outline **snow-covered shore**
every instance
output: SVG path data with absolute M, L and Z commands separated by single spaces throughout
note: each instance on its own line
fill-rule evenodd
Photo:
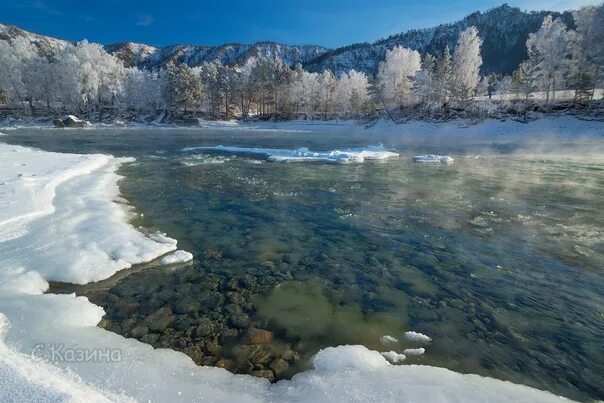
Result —
M 103 309 L 91 303 L 84 296 L 43 294 L 50 279 L 83 283 L 102 279 L 133 264 L 152 260 L 176 248 L 176 241 L 160 234 L 146 236 L 128 224 L 129 211 L 115 200 L 119 198 L 117 167 L 125 161 L 104 155 L 57 154 L 22 147 L 0 144 L 0 401 L 244 401 L 248 402 L 289 401 L 502 401 L 551 402 L 563 400 L 553 395 L 523 386 L 474 375 L 464 375 L 440 368 L 412 365 L 392 366 L 378 353 L 361 346 L 342 346 L 324 349 L 315 357 L 313 369 L 272 385 L 265 380 L 245 375 L 235 375 L 218 368 L 198 367 L 184 354 L 169 350 L 155 349 L 148 345 L 104 330 L 96 326 L 103 316 Z

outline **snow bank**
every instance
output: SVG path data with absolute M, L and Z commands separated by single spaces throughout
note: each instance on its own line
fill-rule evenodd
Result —
M 168 265 L 178 263 L 183 263 L 191 261 L 193 259 L 193 255 L 189 252 L 182 250 L 178 250 L 165 256 L 160 260 L 160 264 L 164 265 Z
M 151 346 L 104 330 L 96 326 L 104 314 L 103 309 L 89 302 L 87 298 L 68 295 L 41 294 L 50 279 L 83 282 L 104 278 L 118 270 L 140 261 L 151 260 L 176 248 L 176 242 L 161 234 L 147 237 L 127 224 L 127 213 L 123 207 L 113 202 L 118 196 L 116 168 L 121 161 L 107 156 L 54 154 L 12 146 L 0 145 L 0 210 L 2 214 L 0 250 L 0 401 L 183 401 L 244 402 L 379 401 L 496 401 L 553 402 L 562 400 L 551 394 L 522 386 L 473 375 L 462 375 L 445 369 L 413 365 L 391 366 L 380 353 L 358 346 L 342 346 L 324 349 L 315 356 L 313 369 L 272 385 L 265 380 L 245 375 L 234 375 L 221 368 L 198 367 L 185 354 Z
M 36 271 L 46 280 L 72 282 L 80 284 L 104 279 L 131 265 L 148 261 L 176 249 L 176 241 L 160 234 L 155 234 L 150 238 L 128 224 L 129 212 L 121 205 L 113 201 L 119 199 L 118 177 L 115 172 L 119 165 L 128 160 L 102 155 L 81 155 L 50 153 L 21 147 L 0 144 L 0 204 L 0 268 L 2 272 L 21 270 L 25 272 Z
M 270 401 L 305 402 L 489 402 L 559 402 L 565 400 L 546 393 L 530 388 L 475 375 L 464 375 L 440 368 L 414 365 L 390 365 L 381 354 L 361 346 L 341 346 L 334 348 L 327 348 L 319 352 L 314 360 L 315 369 L 297 375 L 290 381 L 281 381 L 270 388 Z
M 338 163 L 363 162 L 366 160 L 381 160 L 393 157 L 399 157 L 398 153 L 386 150 L 382 145 L 327 151 L 312 151 L 304 147 L 296 149 L 280 149 L 230 146 L 219 145 L 212 147 L 189 147 L 181 149 L 183 152 L 200 150 L 215 151 L 231 153 L 256 154 L 266 156 L 269 161 L 320 161 Z

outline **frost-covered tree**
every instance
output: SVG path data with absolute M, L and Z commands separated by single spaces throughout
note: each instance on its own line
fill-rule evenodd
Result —
M 458 100 L 462 101 L 470 99 L 474 94 L 480 79 L 479 72 L 482 61 L 480 50 L 482 43 L 481 39 L 478 35 L 478 30 L 474 27 L 469 27 L 460 34 L 453 56 L 452 83 L 452 90 L 454 97 Z
M 592 64 L 598 68 L 598 72 L 600 76 L 604 74 L 604 4 L 601 5 L 584 7 L 573 13 L 574 20 L 576 25 L 576 30 L 580 37 L 578 44 L 584 51 L 586 55 L 586 59 Z
M 349 99 L 349 103 L 347 111 L 354 116 L 360 116 L 368 110 L 370 102 L 369 89 L 369 80 L 366 74 L 362 72 L 358 72 L 354 70 L 348 71 L 348 87 L 350 88 Z
M 248 117 L 250 114 L 252 103 L 254 99 L 254 95 L 256 92 L 255 81 L 252 80 L 252 73 L 257 63 L 257 58 L 253 57 L 247 60 L 245 64 L 241 67 L 239 72 L 238 89 L 237 91 L 239 99 L 239 106 L 242 117 Z
M 413 88 L 420 101 L 431 108 L 435 107 L 439 97 L 437 88 L 436 69 L 437 59 L 430 54 L 426 54 L 422 59 L 421 70 L 415 75 L 414 79 Z
M 591 6 L 582 8 L 574 12 L 573 15 L 576 27 L 576 33 L 569 33 L 571 59 L 569 71 L 569 79 L 572 87 L 575 91 L 575 101 L 585 101 L 592 98 L 595 87 L 604 82 L 604 4 L 597 7 Z
M 451 54 L 448 46 L 445 46 L 442 56 L 438 58 L 435 68 L 434 77 L 434 81 L 435 89 L 438 101 L 443 104 L 449 100 L 452 86 L 452 79 L 453 63 Z
M 319 76 L 319 90 L 320 108 L 320 112 L 323 116 L 325 118 L 331 115 L 333 111 L 335 104 L 335 100 L 337 80 L 334 74 L 330 70 L 326 70 Z
M 53 71 L 54 79 L 58 81 L 59 91 L 59 98 L 65 109 L 73 111 L 77 110 L 82 111 L 107 106 L 112 106 L 121 93 L 123 78 L 125 70 L 121 61 L 104 50 L 102 46 L 82 41 L 73 46 L 66 46 L 55 56 L 56 62 Z
M 351 70 L 347 73 L 342 73 L 338 79 L 336 84 L 334 96 L 335 111 L 337 115 L 360 117 L 368 106 L 369 98 L 368 90 L 369 86 L 368 78 L 364 73 Z
M 513 87 L 513 81 L 511 76 L 507 75 L 498 80 L 495 84 L 495 91 L 497 98 L 501 101 L 508 101 L 509 95 L 512 91 Z
M 535 33 L 530 34 L 526 44 L 528 52 L 530 63 L 536 67 L 532 72 L 531 80 L 537 85 L 538 90 L 543 91 L 546 97 L 546 102 L 555 97 L 555 91 L 560 88 L 568 73 L 570 60 L 570 46 L 571 38 L 566 26 L 560 19 L 553 19 L 552 16 L 546 16 L 543 21 L 541 28 Z
M 162 84 L 159 75 L 155 72 L 143 70 L 134 67 L 126 70 L 122 85 L 123 91 L 122 102 L 126 108 L 141 111 L 145 111 L 157 109 L 161 107 L 161 92 Z
M 536 82 L 535 78 L 537 74 L 538 62 L 535 58 L 530 58 L 528 59 L 522 62 L 518 68 L 513 72 L 512 79 L 512 85 L 517 98 L 523 97 L 526 102 L 531 94 L 536 89 Z
M 4 95 L 10 103 L 20 104 L 28 99 L 28 88 L 24 82 L 23 77 L 24 72 L 28 63 L 37 56 L 34 51 L 29 40 L 24 37 L 17 37 L 10 41 L 0 40 L 0 87 Z
M 410 105 L 416 100 L 412 91 L 413 85 L 413 78 L 421 67 L 421 59 L 420 55 L 417 51 L 397 46 L 391 50 L 387 51 L 385 60 L 379 64 L 378 79 L 382 100 L 386 107 L 391 108 L 399 108 Z
M 198 106 L 202 94 L 201 83 L 198 74 L 191 68 L 184 64 L 175 64 L 170 61 L 162 71 L 163 83 L 162 93 L 167 107 L 171 111 L 176 111 L 180 109 L 187 110 Z

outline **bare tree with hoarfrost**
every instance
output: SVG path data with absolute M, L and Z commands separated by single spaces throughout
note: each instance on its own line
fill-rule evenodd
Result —
M 157 109 L 161 107 L 161 90 L 162 84 L 159 76 L 156 72 L 141 70 L 137 68 L 130 68 L 126 70 L 123 80 L 123 89 L 122 104 L 128 109 L 140 111 L 148 111 Z
M 604 83 L 604 3 L 599 6 L 587 6 L 573 12 L 573 15 L 576 27 L 576 34 L 571 37 L 571 46 L 572 60 L 570 68 L 571 81 L 575 89 L 575 100 L 587 100 L 593 97 L 595 87 Z
M 555 98 L 555 91 L 559 89 L 568 73 L 570 61 L 570 53 L 571 33 L 567 31 L 566 25 L 559 19 L 553 19 L 552 16 L 546 16 L 543 21 L 541 28 L 535 33 L 530 34 L 527 43 L 527 47 L 530 63 L 535 66 L 531 76 L 532 81 L 536 83 L 537 88 L 545 93 L 546 103 Z
M 478 34 L 478 30 L 474 27 L 469 27 L 460 34 L 453 56 L 452 81 L 452 92 L 455 99 L 462 101 L 470 99 L 474 94 L 480 79 L 479 73 L 482 63 L 482 59 L 480 51 L 482 41 Z
M 368 106 L 369 100 L 369 82 L 367 77 L 364 73 L 351 70 L 348 72 L 342 73 L 338 79 L 336 85 L 334 97 L 336 114 L 342 116 L 353 116 L 357 117 L 361 116 Z
M 413 86 L 413 78 L 421 67 L 421 59 L 420 55 L 417 51 L 397 46 L 391 50 L 387 51 L 385 60 L 379 64 L 379 70 L 377 78 L 383 103 L 388 108 L 399 108 L 413 104 L 415 98 L 412 90 Z
M 30 41 L 24 37 L 18 37 L 10 41 L 0 40 L 0 88 L 10 103 L 22 104 L 28 97 L 27 90 L 29 89 L 24 82 L 23 77 L 26 66 L 36 55 L 33 50 Z
M 198 74 L 191 68 L 184 64 L 175 64 L 170 62 L 162 72 L 163 80 L 162 94 L 170 111 L 178 111 L 180 108 L 185 110 L 197 107 L 202 95 L 201 83 Z

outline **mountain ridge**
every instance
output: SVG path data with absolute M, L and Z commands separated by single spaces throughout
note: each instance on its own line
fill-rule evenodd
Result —
M 158 69 L 171 61 L 184 63 L 192 67 L 199 66 L 205 62 L 215 60 L 228 65 L 244 65 L 251 57 L 278 57 L 291 67 L 300 62 L 306 70 L 319 72 L 329 68 L 336 74 L 353 69 L 373 75 L 377 72 L 380 61 L 384 59 L 386 51 L 397 45 L 417 50 L 421 53 L 441 54 L 446 45 L 453 49 L 460 31 L 470 26 L 476 26 L 482 39 L 483 73 L 511 73 L 526 57 L 526 40 L 529 34 L 538 30 L 544 17 L 551 14 L 556 18 L 561 18 L 571 29 L 573 25 L 572 13 L 568 12 L 537 11 L 527 12 L 505 4 L 483 12 L 476 11 L 457 21 L 426 28 L 409 30 L 370 42 L 355 43 L 335 49 L 331 49 L 316 45 L 288 45 L 270 41 L 261 41 L 250 44 L 230 43 L 210 45 L 177 44 L 165 46 L 155 46 L 129 41 L 103 45 L 106 50 L 122 60 L 127 67 L 137 67 L 147 69 Z M 0 24 L 0 41 L 20 36 L 27 36 L 42 53 L 48 54 L 66 44 L 73 42 L 30 32 L 12 25 Z

